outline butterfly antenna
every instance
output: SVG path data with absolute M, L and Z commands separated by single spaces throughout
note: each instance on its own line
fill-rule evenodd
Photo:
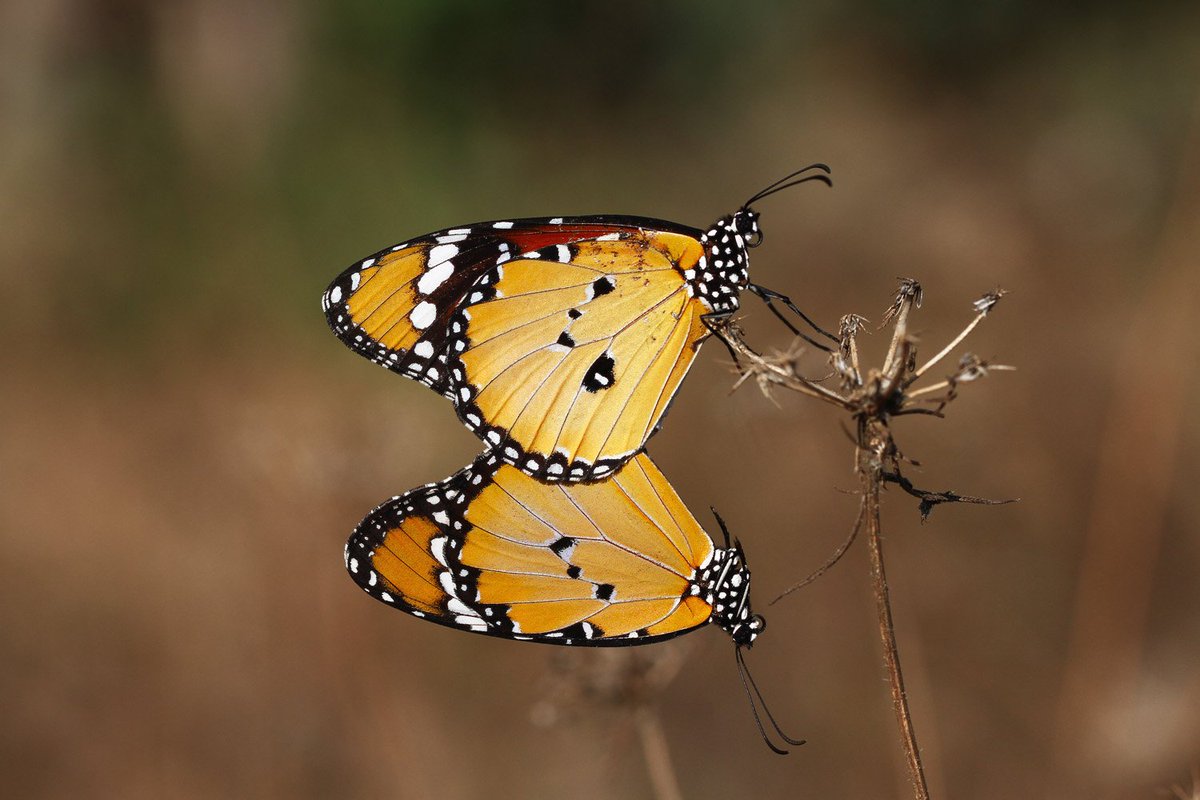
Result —
M 755 693 L 760 704 L 762 699 L 744 661 L 741 646 L 735 646 L 735 659 L 739 676 L 751 708 L 755 723 L 762 739 L 772 752 L 781 755 L 787 755 L 789 751 L 781 748 L 774 744 L 766 732 L 757 708 Z M 803 745 L 804 741 L 793 740 L 782 733 L 764 703 L 763 708 L 776 731 L 788 744 Z
M 797 746 L 805 744 L 805 740 L 792 738 L 785 734 L 771 713 L 767 704 L 748 667 L 745 663 L 744 658 L 740 648 L 738 648 L 738 658 L 745 676 L 753 690 L 767 717 L 775 731 L 785 742 L 791 745 Z
M 728 549 L 731 547 L 731 539 L 729 530 L 724 520 L 717 511 L 714 506 L 710 506 L 710 510 L 714 515 L 724 535 L 725 548 Z
M 831 172 L 830 168 L 822 163 L 814 163 L 796 171 L 776 181 L 755 194 L 743 204 L 743 209 L 748 207 L 771 194 L 807 181 L 816 180 L 832 187 L 832 180 L 828 177 Z M 824 174 L 815 174 L 800 178 L 803 174 L 812 170 L 817 170 Z

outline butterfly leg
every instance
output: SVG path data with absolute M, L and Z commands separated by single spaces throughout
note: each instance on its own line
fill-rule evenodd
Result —
M 786 296 L 768 288 L 752 283 L 747 288 L 762 300 L 775 316 L 783 322 L 793 334 L 800 337 L 813 346 L 826 352 L 832 352 L 832 348 L 816 341 L 795 327 L 772 302 L 777 300 L 783 304 L 806 323 L 818 334 L 827 338 L 836 343 L 839 339 L 816 324 Z
M 701 320 L 711 335 L 719 339 L 726 348 L 739 372 L 742 372 L 742 367 L 735 349 L 731 343 L 725 331 L 725 323 L 732 317 L 732 312 L 717 312 L 701 315 Z M 741 346 L 755 355 L 760 355 L 743 342 Z

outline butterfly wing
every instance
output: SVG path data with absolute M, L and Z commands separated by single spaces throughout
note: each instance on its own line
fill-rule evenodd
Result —
M 329 323 L 341 340 L 356 351 L 451 398 L 463 422 L 512 464 L 546 481 L 579 481 L 605 477 L 641 448 L 660 423 L 706 332 L 690 281 L 702 256 L 699 231 L 659 220 L 627 217 L 583 217 L 486 223 L 444 231 L 382 251 L 346 270 L 328 289 L 323 301 Z
M 714 545 L 648 456 L 639 453 L 608 481 L 592 484 L 545 484 L 502 462 L 493 454 L 484 454 L 470 466 L 441 483 L 423 487 L 382 504 L 359 525 L 346 547 L 347 567 L 358 585 L 382 602 L 444 625 L 501 637 L 559 644 L 616 645 L 637 644 L 669 638 L 709 622 L 713 609 L 696 580 L 713 558 Z
M 445 230 L 385 249 L 347 268 L 332 282 L 321 299 L 327 322 L 337 337 L 355 352 L 393 371 L 426 384 L 445 395 L 452 396 L 446 372 L 444 350 L 449 318 L 471 284 L 493 264 L 507 245 L 494 229 L 477 227 Z

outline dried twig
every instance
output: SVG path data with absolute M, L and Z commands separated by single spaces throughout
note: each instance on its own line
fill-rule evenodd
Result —
M 607 709 L 632 718 L 655 797 L 659 800 L 679 800 L 682 795 L 656 704 L 664 689 L 673 681 L 685 662 L 684 654 L 689 645 L 676 641 L 654 648 L 603 648 L 583 659 L 581 653 L 563 652 L 554 654 L 552 683 L 532 713 L 535 724 L 548 726 L 556 724 L 565 717 L 589 715 L 597 709 Z
M 884 482 L 897 484 L 907 493 L 920 499 L 919 511 L 922 521 L 926 521 L 934 506 L 945 503 L 959 503 L 989 505 L 1000 505 L 1017 502 L 1020 498 L 1002 499 L 990 499 L 958 494 L 949 490 L 945 490 L 936 492 L 917 488 L 906 478 L 898 472 L 885 472 L 880 476 Z

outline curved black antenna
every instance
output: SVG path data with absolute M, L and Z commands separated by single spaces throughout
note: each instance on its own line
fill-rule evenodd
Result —
M 818 162 L 795 171 L 777 180 L 766 187 L 752 197 L 746 204 L 747 205 L 756 201 L 769 192 L 776 189 L 782 184 L 807 172 L 814 169 L 820 170 L 827 174 L 831 174 L 831 170 L 827 165 Z
M 738 648 L 738 660 L 741 661 L 745 674 L 759 701 L 763 708 L 763 710 L 778 735 L 786 742 L 791 745 L 798 746 L 805 744 L 806 740 L 793 738 L 784 733 L 770 711 L 766 701 L 744 661 L 744 656 L 741 652 L 741 648 Z
M 714 506 L 710 506 L 710 510 L 714 515 L 724 535 L 725 547 L 728 550 L 731 546 L 731 539 L 729 531 L 725 522 L 717 511 Z
M 757 709 L 755 698 L 763 705 L 763 709 L 776 732 L 787 743 L 793 745 L 803 745 L 806 741 L 792 739 L 782 732 L 766 705 L 758 688 L 744 661 L 741 647 L 735 645 L 735 660 L 743 687 L 751 706 L 752 714 L 761 737 L 770 749 L 775 753 L 781 755 L 786 755 L 790 752 L 779 747 L 772 742 L 766 732 Z M 750 688 L 753 687 L 753 695 Z
M 746 677 L 745 668 L 741 655 L 741 648 L 735 646 L 735 659 L 741 681 L 751 707 L 754 720 L 761 737 L 770 750 L 779 755 L 787 755 L 789 751 L 779 748 L 769 739 L 765 731 Z
M 804 182 L 812 180 L 820 181 L 832 187 L 832 181 L 828 176 L 831 172 L 830 168 L 822 163 L 814 163 L 792 173 L 774 182 L 757 193 L 744 203 L 742 208 L 746 208 L 769 195 Z M 819 170 L 825 174 L 812 174 L 789 183 L 793 179 L 811 170 Z

